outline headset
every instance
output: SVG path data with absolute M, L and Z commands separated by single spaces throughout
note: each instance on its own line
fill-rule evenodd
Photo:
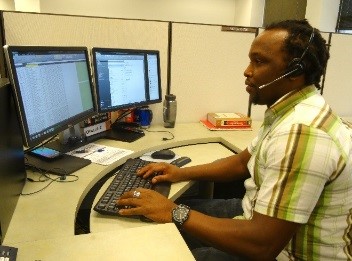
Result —
M 303 59 L 308 51 L 311 44 L 314 38 L 315 33 L 313 28 L 312 32 L 309 39 L 308 43 L 301 56 L 299 57 L 293 58 L 288 65 L 288 67 L 285 73 L 279 77 L 268 83 L 260 86 L 257 88 L 261 89 L 274 83 L 288 76 L 292 76 L 295 77 L 300 75 L 304 73 L 305 67 L 305 63 L 304 65 Z

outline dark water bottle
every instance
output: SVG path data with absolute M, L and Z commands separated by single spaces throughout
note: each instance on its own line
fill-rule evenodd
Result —
M 173 128 L 175 125 L 177 110 L 177 105 L 176 96 L 172 94 L 166 94 L 165 97 L 163 105 L 163 113 L 164 127 L 169 128 Z

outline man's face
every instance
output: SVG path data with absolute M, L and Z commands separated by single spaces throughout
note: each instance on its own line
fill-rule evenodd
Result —
M 287 66 L 286 54 L 283 49 L 283 43 L 288 34 L 286 30 L 271 30 L 267 31 L 264 31 L 255 38 L 251 46 L 249 53 L 250 63 L 243 74 L 246 78 L 245 84 L 247 85 L 246 90 L 250 95 L 251 100 L 254 104 L 258 104 L 270 106 L 281 97 L 288 92 L 286 87 L 289 83 L 288 78 L 284 78 L 261 89 L 257 88 L 260 86 L 271 82 L 285 73 Z

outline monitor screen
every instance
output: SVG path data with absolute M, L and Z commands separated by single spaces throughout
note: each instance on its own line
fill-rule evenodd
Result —
M 159 51 L 151 50 L 112 49 L 110 48 L 93 48 L 92 53 L 93 59 L 94 76 L 96 87 L 98 111 L 102 113 L 114 111 L 121 109 L 126 109 L 143 106 L 155 103 L 162 102 L 160 76 L 160 64 Z
M 94 90 L 91 77 L 88 51 L 86 47 L 60 47 L 38 46 L 5 46 L 4 48 L 10 79 L 14 88 L 14 92 L 21 123 L 23 135 L 24 145 L 28 147 L 33 147 L 64 130 L 69 128 L 95 114 L 96 114 L 96 108 L 94 100 Z

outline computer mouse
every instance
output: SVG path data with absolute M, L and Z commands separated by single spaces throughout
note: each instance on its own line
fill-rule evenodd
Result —
M 163 159 L 167 160 L 172 159 L 175 157 L 175 153 L 172 151 L 168 149 L 164 149 L 162 150 L 156 151 L 151 154 L 151 157 L 154 159 Z

